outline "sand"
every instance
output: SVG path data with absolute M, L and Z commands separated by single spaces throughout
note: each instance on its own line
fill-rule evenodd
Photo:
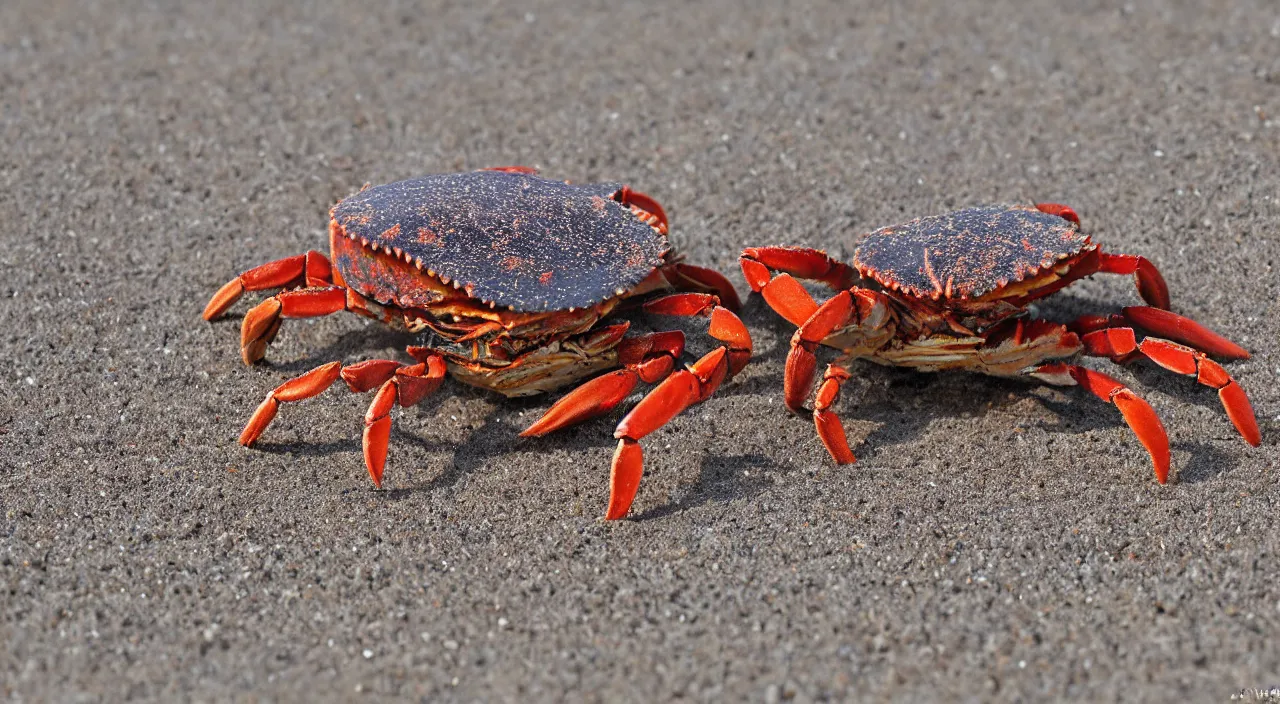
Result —
M 1280 685 L 1277 474 L 1280 451 L 1280 16 L 1266 0 L 1214 3 L 906 2 L 889 11 L 868 3 L 394 3 L 146 3 L 7 0 L 0 7 L 0 360 L 0 698 L 16 701 L 404 698 L 437 701 L 886 700 L 1224 700 L 1243 689 Z M 1146 364 L 1124 369 L 1091 360 L 1149 398 L 1170 431 L 1175 479 L 1163 487 L 1118 412 L 1084 393 L 960 374 L 923 375 L 860 364 L 839 405 L 860 462 L 834 467 L 806 419 L 783 408 L 780 383 L 791 328 L 753 296 L 742 313 L 756 340 L 757 361 L 716 395 L 646 439 L 647 470 L 630 520 L 602 523 L 615 415 L 539 441 L 516 436 L 550 400 L 510 401 L 456 384 L 395 418 L 384 492 L 373 490 L 362 464 L 359 434 L 368 400 L 339 388 L 285 410 L 253 451 L 235 444 L 242 425 L 270 387 L 323 362 L 399 355 L 411 340 L 349 315 L 286 323 L 261 366 L 238 360 L 238 323 L 250 300 L 216 325 L 198 318 L 210 294 L 240 270 L 323 245 L 327 208 L 365 183 L 509 163 L 532 165 L 559 179 L 623 180 L 661 200 L 688 261 L 725 270 L 745 294 L 735 257 L 744 245 L 809 244 L 847 257 L 861 231 L 975 202 L 1049 200 L 1073 204 L 1097 242 L 1155 260 L 1171 285 L 1174 307 L 1248 347 L 1255 356 L 1227 367 L 1251 395 L 1263 429 L 1261 448 L 1239 440 L 1210 389 Z M 1040 312 L 1061 319 L 1138 303 L 1131 280 L 1099 276 L 1053 298 Z

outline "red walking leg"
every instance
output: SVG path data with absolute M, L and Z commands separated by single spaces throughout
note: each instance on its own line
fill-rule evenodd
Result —
M 210 300 L 203 312 L 203 319 L 211 321 L 221 316 L 247 291 L 257 291 L 277 288 L 320 287 L 332 285 L 332 268 L 328 259 L 319 252 L 312 250 L 304 254 L 273 261 L 246 271 L 220 288 Z
M 1058 385 L 1079 385 L 1104 401 L 1114 404 L 1121 411 L 1123 418 L 1150 454 L 1157 481 L 1163 485 L 1167 481 L 1170 462 L 1170 455 L 1167 434 L 1158 416 L 1148 403 L 1118 381 L 1108 375 L 1080 366 L 1061 363 L 1050 363 L 1035 368 L 1028 374 L 1043 381 Z
M 255 443 L 277 414 L 280 403 L 298 401 L 318 395 L 341 377 L 352 391 L 359 393 L 381 386 L 366 416 L 363 443 L 367 468 L 376 486 L 380 486 L 387 450 L 390 426 L 389 412 L 397 401 L 403 408 L 415 404 L 437 389 L 443 380 L 446 368 L 442 358 L 434 356 L 416 365 L 405 365 L 393 360 L 374 359 L 343 367 L 340 362 L 328 363 L 286 382 L 269 393 L 248 422 L 239 439 L 240 444 L 247 447 Z
M 1157 308 L 1166 310 L 1170 308 L 1170 297 L 1166 283 L 1155 265 L 1144 257 L 1136 255 L 1118 255 L 1098 251 L 1095 270 L 1077 272 L 1073 279 L 1099 272 L 1126 275 L 1133 275 L 1140 294 L 1144 301 Z M 1079 226 L 1080 219 L 1077 213 L 1069 206 L 1053 203 L 1039 203 L 1036 207 L 1043 212 L 1061 217 Z
M 1162 338 L 1148 337 L 1137 343 L 1134 329 L 1126 327 L 1113 327 L 1087 333 L 1080 338 L 1087 355 L 1126 361 L 1137 355 L 1144 356 L 1164 368 L 1179 374 L 1196 377 L 1198 382 L 1218 391 L 1221 402 L 1230 420 L 1247 443 L 1256 446 L 1260 443 L 1260 432 L 1253 409 L 1242 387 L 1217 363 L 1198 350 Z
M 442 383 L 446 372 L 445 361 L 438 355 L 433 355 L 423 362 L 410 366 L 401 366 L 381 385 L 365 416 L 365 427 L 362 439 L 364 456 L 369 474 L 375 486 L 380 488 L 387 455 L 391 423 L 390 412 L 396 403 L 405 408 L 414 405 L 436 391 Z
M 653 314 L 687 316 L 698 315 L 710 317 L 708 335 L 724 343 L 688 367 L 672 372 L 644 397 L 619 423 L 613 436 L 620 440 L 611 465 L 610 499 L 605 518 L 609 521 L 625 517 L 634 499 L 643 470 L 643 452 L 638 442 L 645 436 L 665 424 L 688 407 L 706 399 L 726 380 L 738 373 L 751 357 L 752 343 L 749 333 L 737 316 L 722 306 L 715 295 L 697 293 L 681 293 L 663 297 L 644 304 L 643 309 Z
M 390 323 L 392 319 L 385 309 L 343 286 L 329 286 L 321 288 L 308 288 L 282 292 L 264 300 L 248 312 L 242 321 L 241 340 L 242 358 L 246 364 L 251 364 L 263 358 L 267 346 L 274 338 L 280 326 L 282 319 L 319 317 L 347 310 Z
M 524 437 L 537 437 L 594 418 L 609 412 L 631 393 L 638 382 L 655 383 L 669 375 L 684 349 L 684 334 L 679 331 L 667 331 L 623 339 L 618 347 L 618 360 L 624 368 L 607 373 L 583 383 L 558 401 L 520 435 Z
M 743 251 L 740 262 L 745 277 L 752 290 L 761 293 L 768 305 L 794 325 L 800 326 L 811 316 L 819 305 L 796 279 L 814 280 L 822 282 L 836 290 L 849 289 L 857 279 L 854 270 L 819 250 L 788 247 L 766 247 L 762 248 L 749 248 Z M 783 272 L 778 276 L 773 278 L 772 271 Z
M 1109 316 L 1083 316 L 1070 324 L 1069 328 L 1081 335 L 1098 330 L 1120 327 L 1132 327 L 1176 341 L 1211 355 L 1227 359 L 1247 359 L 1251 356 L 1248 351 L 1215 332 L 1188 318 L 1168 311 L 1146 306 L 1124 307 L 1122 314 Z
M 815 424 L 819 437 L 835 462 L 840 465 L 854 463 L 856 459 L 849 446 L 843 425 L 838 416 L 829 409 L 837 402 L 842 384 L 850 378 L 849 372 L 843 368 L 833 364 L 828 366 L 815 400 L 813 415 Z

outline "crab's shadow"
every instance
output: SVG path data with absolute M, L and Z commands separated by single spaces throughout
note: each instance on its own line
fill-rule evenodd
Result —
M 1029 424 L 1053 431 L 1109 430 L 1125 424 L 1115 409 L 1079 389 L 1066 388 L 1067 400 L 1058 400 L 1035 382 L 962 374 L 921 373 L 858 361 L 836 409 L 850 428 L 850 440 L 870 460 L 918 442 L 932 424 L 943 419 L 980 417 L 1032 397 L 1056 417 Z M 496 458 L 526 449 L 571 451 L 598 450 L 604 463 L 614 442 L 611 432 L 623 413 L 652 387 L 640 388 L 612 413 L 541 438 L 522 438 L 514 419 L 521 416 L 531 422 L 558 396 L 505 399 L 455 383 L 448 384 L 423 404 L 398 413 L 391 435 L 390 471 L 419 471 L 395 468 L 395 447 L 414 447 L 426 454 L 452 453 L 428 479 L 379 493 L 391 501 L 452 487 Z M 705 503 L 757 496 L 771 484 L 770 472 L 787 470 L 785 464 L 761 455 L 707 456 L 703 458 L 699 475 L 679 500 L 644 511 L 638 518 L 659 518 Z M 781 392 L 783 372 L 794 327 L 767 307 L 758 295 L 747 298 L 741 316 L 754 332 L 764 330 L 770 334 L 759 336 L 750 368 L 767 372 L 745 375 L 719 389 L 715 397 L 774 397 Z M 452 397 L 490 400 L 490 409 L 465 437 L 440 441 L 403 427 L 407 413 L 428 413 Z M 329 359 L 350 359 L 363 351 L 404 347 L 414 336 L 376 326 L 342 332 L 337 339 L 303 359 L 269 366 L 285 373 L 299 373 Z M 1186 403 L 1220 409 L 1216 395 L 1194 381 L 1146 363 L 1126 366 L 1135 380 L 1135 392 L 1156 387 Z M 1173 447 L 1191 455 L 1178 474 L 1179 480 L 1195 484 L 1232 468 L 1229 455 L 1207 442 L 1177 442 Z M 359 434 L 350 439 L 327 442 L 257 443 L 256 448 L 269 453 L 321 457 L 360 448 Z M 1062 311 L 1105 312 L 1108 306 L 1096 301 L 1060 294 L 1053 319 L 1071 319 Z M 794 419 L 812 428 L 810 415 L 800 414 Z M 646 327 L 669 330 L 660 318 Z M 1115 368 L 1104 360 L 1092 360 L 1099 369 Z M 692 342 L 691 353 L 708 345 Z M 697 327 L 685 327 L 692 341 Z
M 656 519 L 677 514 L 710 503 L 726 504 L 739 499 L 752 499 L 767 490 L 774 482 L 770 475 L 779 467 L 768 458 L 757 454 L 740 455 L 706 456 L 701 460 L 699 476 L 688 483 L 681 497 L 673 502 L 667 502 L 649 509 L 633 518 L 637 520 Z

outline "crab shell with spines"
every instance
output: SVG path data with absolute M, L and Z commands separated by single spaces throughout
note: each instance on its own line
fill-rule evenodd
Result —
M 230 281 L 210 300 L 205 319 L 216 319 L 246 291 L 284 288 L 245 315 L 240 347 L 246 364 L 260 360 L 284 319 L 351 311 L 427 337 L 407 350 L 417 365 L 379 359 L 347 366 L 332 362 L 286 383 L 269 394 L 241 435 L 242 444 L 251 445 L 275 416 L 279 403 L 314 396 L 341 376 L 352 390 L 380 389 L 366 418 L 365 453 L 370 476 L 380 486 L 386 455 L 392 405 L 413 405 L 435 390 L 447 372 L 461 381 L 513 397 L 550 391 L 593 377 L 551 407 L 525 434 L 538 436 L 610 411 L 641 381 L 660 384 L 619 423 L 608 518 L 626 515 L 643 469 L 638 440 L 711 392 L 745 365 L 751 350 L 750 335 L 732 312 L 740 305 L 732 285 L 717 272 L 683 263 L 669 248 L 667 214 L 653 198 L 616 183 L 578 185 L 539 177 L 527 167 L 503 167 L 483 171 L 430 175 L 363 189 L 331 208 L 329 228 L 330 259 L 315 251 L 256 267 Z M 620 314 L 639 311 L 653 314 L 709 317 L 709 334 L 724 344 L 684 370 L 674 368 L 685 347 L 681 331 L 627 336 L 630 323 Z
M 1075 363 L 1077 357 L 1102 357 L 1122 364 L 1144 358 L 1216 390 L 1229 418 L 1249 445 L 1261 442 L 1257 422 L 1243 388 L 1210 355 L 1231 359 L 1247 358 L 1249 352 L 1196 322 L 1171 312 L 1167 285 L 1157 268 L 1143 256 L 1107 253 L 1082 231 L 1076 211 L 1061 204 L 975 206 L 877 229 L 859 239 L 849 265 L 829 257 L 823 251 L 797 247 L 761 247 L 744 249 L 740 266 L 753 291 L 761 293 L 768 305 L 797 327 L 785 367 L 784 394 L 788 408 L 799 411 L 810 394 L 817 371 L 816 350 L 823 345 L 843 353 L 823 373 L 812 406 L 818 436 L 837 463 L 851 463 L 855 459 L 834 406 L 855 358 L 925 371 L 966 370 L 994 376 L 1035 379 L 1051 384 L 1082 387 L 1117 407 L 1149 453 L 1159 483 L 1167 481 L 1170 458 L 1167 435 L 1153 408 L 1133 391 L 1106 374 Z M 1087 315 L 1065 324 L 1033 318 L 1028 305 L 1094 273 L 1132 274 L 1146 306 L 1131 306 L 1112 316 Z M 822 282 L 837 293 L 819 304 L 798 279 Z

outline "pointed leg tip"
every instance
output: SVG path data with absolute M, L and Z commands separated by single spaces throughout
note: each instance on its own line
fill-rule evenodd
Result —
M 266 345 L 265 341 L 260 340 L 242 348 L 242 361 L 247 366 L 252 366 L 264 358 Z
M 643 471 L 643 452 L 638 442 L 629 438 L 621 438 L 616 449 L 611 469 L 609 504 L 605 516 L 605 520 L 618 520 L 627 515 L 635 498 Z
M 382 463 L 367 464 L 367 469 L 371 480 L 376 490 L 382 489 L 382 481 L 384 472 L 384 468 L 385 456 Z
M 1255 424 L 1251 428 L 1247 426 L 1242 428 L 1237 428 L 1245 442 L 1251 446 L 1255 447 L 1259 447 L 1261 443 L 1260 431 Z
M 363 437 L 364 455 L 367 470 L 376 488 L 380 490 L 386 461 L 391 420 L 389 416 L 384 416 L 366 426 Z
M 611 507 L 606 513 L 603 518 L 604 521 L 616 521 L 625 518 L 629 510 L 629 506 L 619 509 L 615 509 Z
M 1257 447 L 1261 441 L 1260 431 L 1255 414 L 1244 390 L 1236 381 L 1233 380 L 1219 390 L 1220 399 L 1228 417 L 1241 436 L 1249 445 Z

